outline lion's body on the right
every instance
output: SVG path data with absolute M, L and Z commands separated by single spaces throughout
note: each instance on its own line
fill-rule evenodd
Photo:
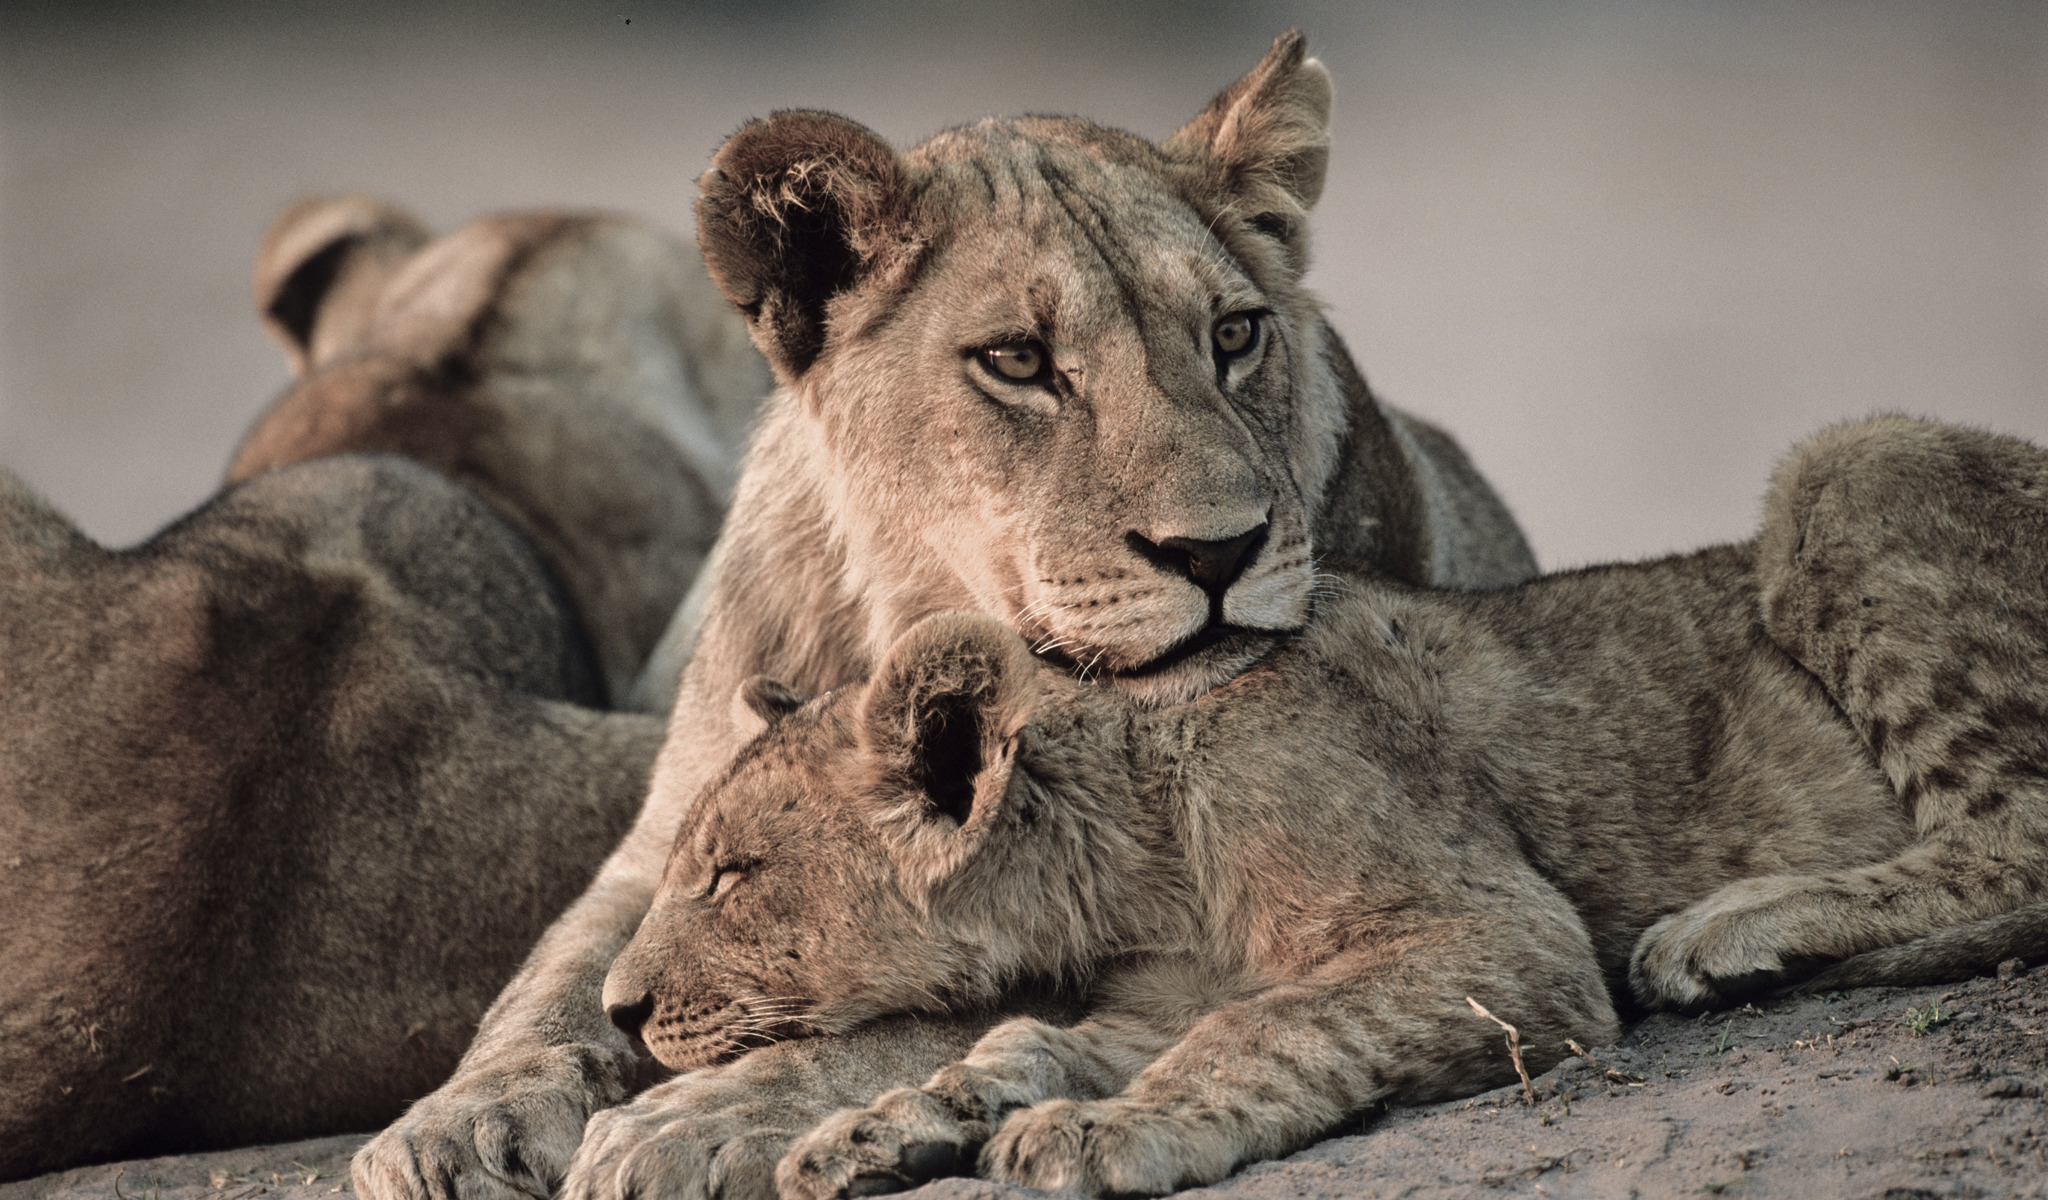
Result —
M 934 616 L 898 641 L 869 682 L 805 702 L 759 680 L 741 690 L 764 731 L 685 821 L 652 911 L 606 983 L 617 1014 L 671 1068 L 712 1067 L 761 1042 L 842 1032 L 882 1016 L 986 1005 L 1033 978 L 1090 980 L 1090 1019 L 1066 1028 L 1026 1018 L 1000 1026 L 928 1083 L 837 1114 L 794 1143 L 776 1172 L 785 1200 L 867 1194 L 959 1169 L 1041 1189 L 1152 1195 L 1216 1180 L 1244 1162 L 1289 1152 L 1372 1104 L 1468 1094 L 1513 1078 L 1498 1028 L 1467 1005 L 1468 996 L 1518 1028 L 1533 1068 L 1617 1034 L 1616 1002 L 1685 1009 L 1783 987 L 1929 981 L 2048 951 L 2048 452 L 2012 439 L 1893 416 L 1830 430 L 1798 449 L 1775 478 L 1759 540 L 1662 561 L 1573 572 L 1496 594 L 1432 594 L 1364 575 L 1338 583 L 1302 636 L 1232 682 L 1191 703 L 1153 712 L 1042 669 L 1015 634 L 977 613 Z

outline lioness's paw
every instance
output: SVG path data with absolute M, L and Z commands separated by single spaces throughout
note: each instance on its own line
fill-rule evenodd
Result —
M 628 1104 L 599 1112 L 591 1119 L 570 1166 L 560 1200 L 671 1200 L 774 1200 L 776 1164 L 794 1135 L 791 1130 L 766 1126 L 734 1110 L 722 1110 L 672 1083 L 654 1088 Z
M 1759 880 L 1731 886 L 1686 909 L 1662 919 L 1641 935 L 1630 960 L 1630 985 L 1638 1000 L 1648 1006 L 1686 1011 L 1738 1003 L 1772 991 L 1813 972 L 1830 959 L 1800 951 L 1800 945 L 1813 939 L 1801 937 L 1797 919 L 1776 886 Z
M 356 1153 L 351 1165 L 352 1190 L 369 1200 L 510 1200 L 514 1197 L 548 1197 L 560 1179 L 581 1137 L 587 1112 L 586 1090 L 565 1086 L 542 1073 L 539 1078 L 499 1075 L 463 1086 L 454 1081 L 416 1103 L 397 1121 Z
M 1091 1195 L 1162 1195 L 1190 1185 L 1212 1182 L 1228 1173 L 1236 1158 L 1214 1135 L 1155 1106 L 1124 1098 L 1093 1101 L 1054 1100 L 1013 1113 L 981 1151 L 979 1173 L 990 1179 L 1047 1190 L 1076 1191 Z
M 775 1171 L 782 1200 L 830 1200 L 900 1191 L 937 1178 L 967 1172 L 975 1149 L 987 1136 L 987 1127 L 979 1122 L 961 1120 L 945 1102 L 920 1089 L 904 1088 L 883 1094 L 870 1108 L 840 1110 L 796 1141 Z

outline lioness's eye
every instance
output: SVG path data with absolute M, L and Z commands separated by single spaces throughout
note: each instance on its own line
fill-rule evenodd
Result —
M 1031 381 L 1040 378 L 1046 369 L 1048 355 L 1042 345 L 1034 341 L 1023 341 L 1002 344 L 981 350 L 980 356 L 989 369 L 1008 380 Z
M 1220 317 L 1212 328 L 1212 336 L 1217 352 L 1224 356 L 1237 356 L 1249 350 L 1256 344 L 1258 333 L 1257 314 L 1249 312 L 1237 312 Z

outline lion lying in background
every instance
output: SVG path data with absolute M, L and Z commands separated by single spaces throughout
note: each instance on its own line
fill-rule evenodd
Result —
M 767 372 L 690 249 L 631 221 L 556 213 L 490 218 L 434 242 L 402 212 L 365 199 L 302 204 L 274 227 L 258 269 L 259 298 L 300 376 L 248 435 L 221 495 L 133 550 L 104 550 L 13 480 L 0 474 L 0 988 L 0 1179 L 103 1158 L 374 1128 L 444 1078 L 536 936 L 582 888 L 639 808 L 662 731 L 657 718 L 598 711 L 634 679 L 716 533 L 746 416 Z
M 972 612 L 931 617 L 895 644 L 870 681 L 805 702 L 758 678 L 740 690 L 761 733 L 689 813 L 649 915 L 606 981 L 615 1017 L 676 1070 L 713 1066 L 768 1041 L 842 1032 L 883 1015 L 977 1006 L 1033 978 L 1090 980 L 1093 1012 L 1070 1028 L 1027 1019 L 1002 1024 L 928 1082 L 833 1116 L 790 1147 L 775 1175 L 786 1200 L 868 1194 L 963 1170 L 1042 1189 L 1150 1195 L 1217 1180 L 1244 1162 L 1289 1152 L 1371 1105 L 1469 1094 L 1513 1078 L 1496 1026 L 1468 1008 L 1468 996 L 1519 1028 L 1535 1070 L 1558 1058 L 1567 1037 L 1599 1045 L 1619 1033 L 1613 995 L 1658 1008 L 1726 1004 L 1780 987 L 1928 982 L 2048 949 L 2048 453 L 2015 439 L 1893 417 L 1831 429 L 1799 448 L 1774 479 L 1759 540 L 1640 565 L 1595 568 L 1484 596 L 1421 592 L 1369 575 L 1340 582 L 1300 638 L 1206 698 L 1155 712 L 1045 669 L 1003 624 Z M 716 1069 L 658 1085 L 641 1104 L 716 1086 Z

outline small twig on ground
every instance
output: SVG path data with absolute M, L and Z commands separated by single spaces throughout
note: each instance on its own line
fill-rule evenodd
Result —
M 1642 1086 L 1642 1077 L 1629 1074 L 1610 1067 L 1600 1061 L 1573 1039 L 1566 1039 L 1565 1046 L 1574 1054 L 1601 1071 L 1605 1079 L 1631 1087 Z
M 1533 1108 L 1536 1103 L 1531 1078 L 1525 1067 L 1521 1054 L 1519 1032 L 1515 1026 L 1496 1016 L 1476 1000 L 1468 995 L 1465 999 L 1469 1006 L 1480 1016 L 1495 1023 L 1505 1030 L 1507 1047 L 1513 1064 L 1523 1086 L 1526 1103 Z

